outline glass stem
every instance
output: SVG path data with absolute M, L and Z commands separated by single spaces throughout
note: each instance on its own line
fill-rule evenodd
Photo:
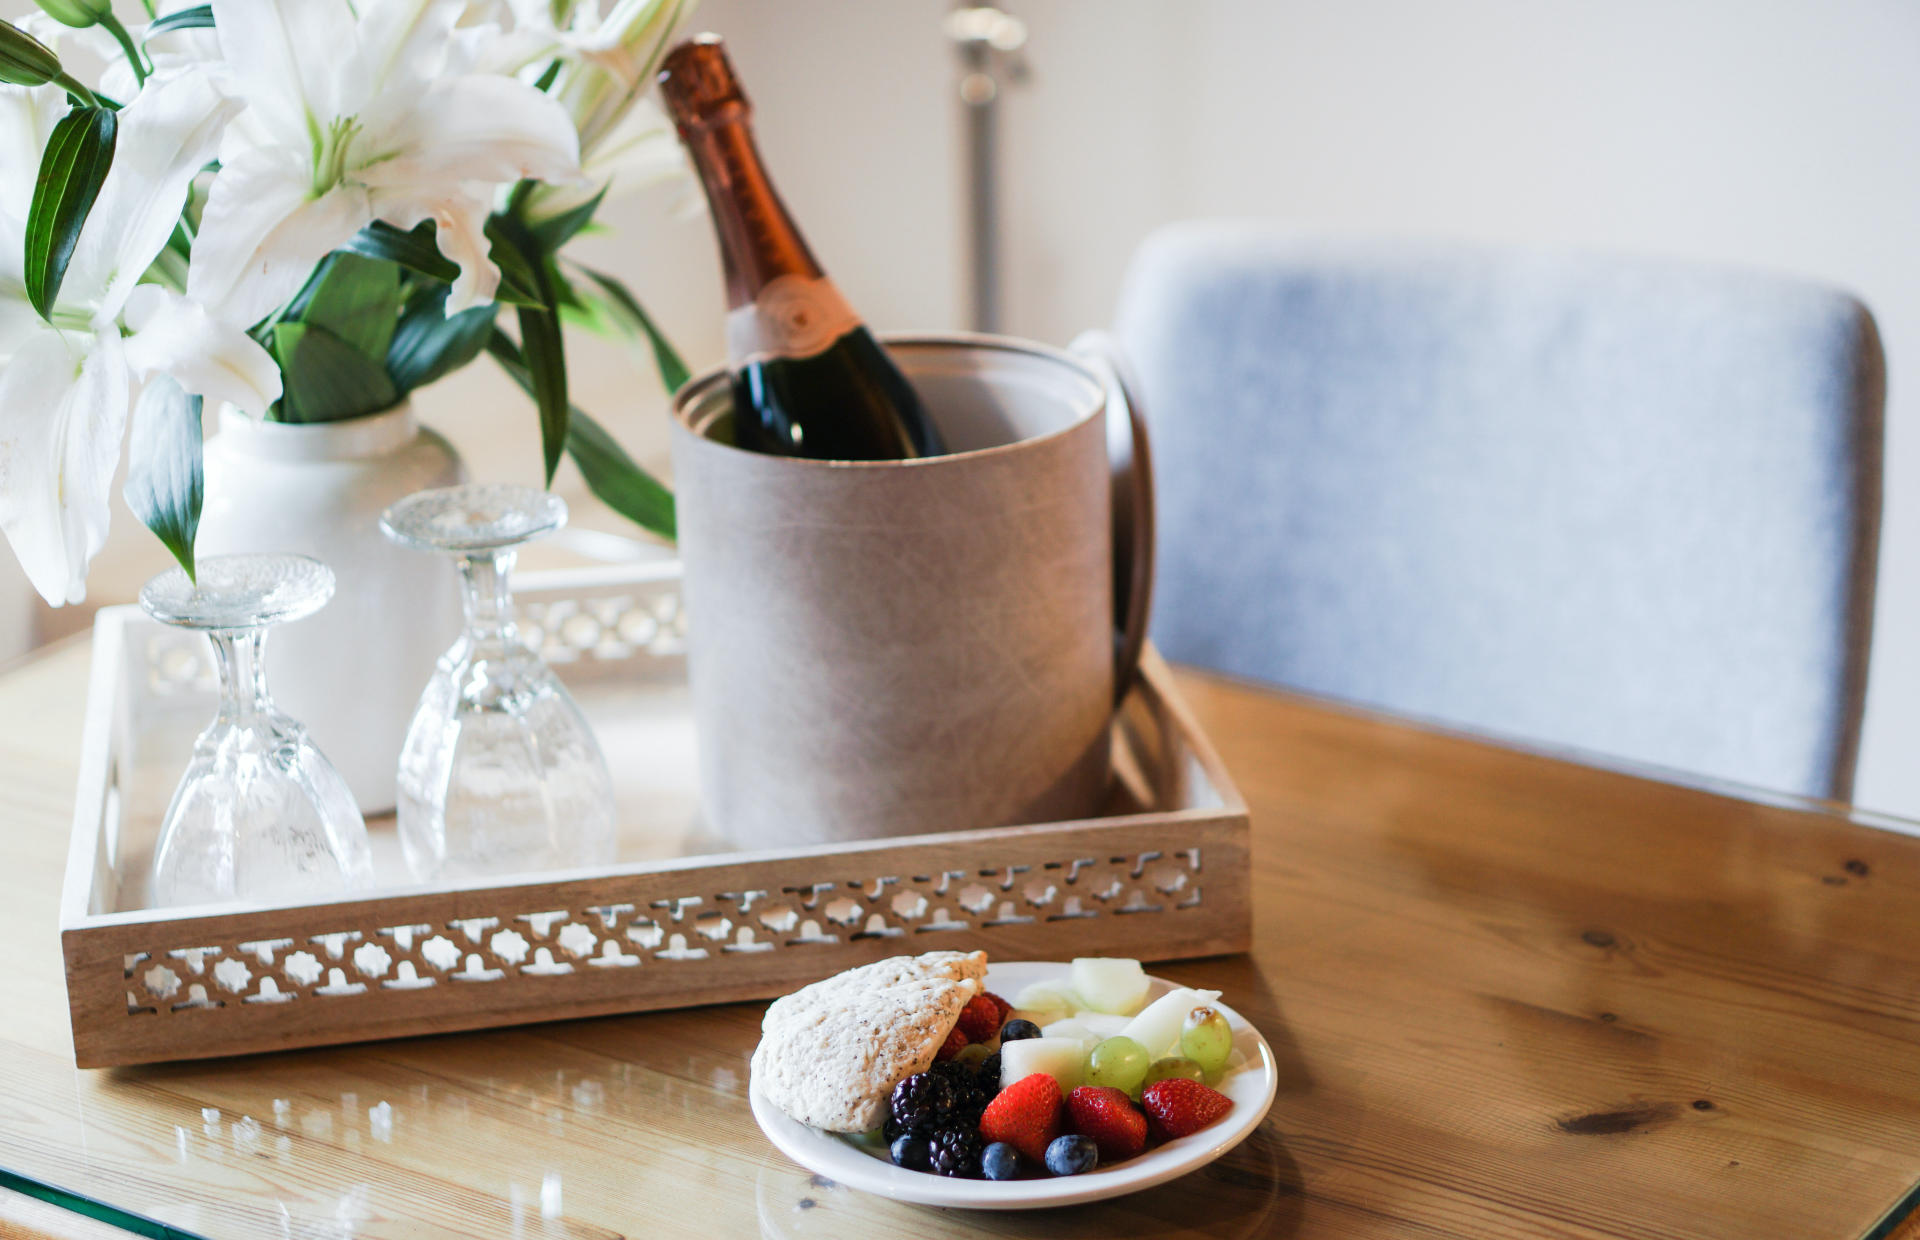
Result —
M 241 630 L 217 630 L 208 632 L 221 685 L 221 717 L 229 720 L 270 713 L 273 706 L 267 690 L 264 660 L 264 649 L 268 630 L 263 627 Z
M 516 560 L 516 553 L 509 548 L 471 553 L 461 557 L 459 565 L 463 589 L 463 598 L 468 632 L 476 644 L 488 646 L 511 645 L 517 637 L 509 578 Z

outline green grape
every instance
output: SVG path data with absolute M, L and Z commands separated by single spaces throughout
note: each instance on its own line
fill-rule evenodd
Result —
M 1089 1056 L 1086 1082 L 1091 1085 L 1119 1089 L 1137 1098 L 1150 1064 L 1148 1051 L 1132 1038 L 1118 1035 L 1095 1044 Z
M 1161 1080 L 1176 1078 L 1182 1078 L 1200 1082 L 1204 1081 L 1204 1070 L 1196 1061 L 1185 1057 L 1173 1056 L 1156 1060 L 1148 1069 L 1142 1085 L 1142 1089 Z
M 1202 1005 L 1192 1009 L 1185 1020 L 1180 1041 L 1180 1049 L 1185 1056 L 1201 1066 L 1208 1083 L 1216 1082 L 1223 1073 L 1232 1050 L 1232 1032 L 1227 1020 L 1214 1008 Z

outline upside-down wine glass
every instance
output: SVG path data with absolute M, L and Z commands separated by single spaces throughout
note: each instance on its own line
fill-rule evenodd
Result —
M 316 559 L 288 553 L 210 556 L 197 563 L 197 582 L 177 568 L 148 581 L 139 597 L 145 612 L 162 623 L 206 633 L 213 648 L 222 694 L 218 714 L 194 744 L 193 755 L 166 811 L 154 855 L 149 901 L 156 906 L 236 901 L 263 902 L 303 901 L 369 887 L 374 877 L 365 823 L 344 780 L 310 740 L 304 728 L 277 708 L 267 689 L 263 656 L 269 628 L 308 616 L 327 603 L 334 590 L 334 574 Z
M 518 545 L 561 528 L 568 518 L 565 503 L 543 490 L 500 484 L 473 484 L 419 492 L 387 508 L 380 524 L 389 538 L 401 545 L 455 556 L 464 594 L 466 629 L 442 658 L 422 696 L 402 749 L 398 773 L 398 829 L 408 867 L 418 880 L 489 876 L 610 863 L 615 852 L 615 811 L 610 773 L 598 742 L 575 702 L 536 651 L 522 639 L 515 624 L 509 581 Z

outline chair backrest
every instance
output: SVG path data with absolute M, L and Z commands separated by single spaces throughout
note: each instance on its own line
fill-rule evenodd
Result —
M 1267 225 L 1207 222 L 1161 230 L 1136 255 L 1122 298 L 1117 328 L 1144 385 L 1159 487 L 1160 573 L 1151 632 L 1169 658 L 1467 728 L 1806 795 L 1849 797 L 1864 697 L 1880 507 L 1884 362 L 1871 314 L 1852 296 L 1802 280 L 1675 262 L 1505 248 L 1317 241 Z

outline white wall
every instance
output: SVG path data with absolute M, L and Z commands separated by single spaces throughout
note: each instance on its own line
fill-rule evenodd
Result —
M 1858 797 L 1869 806 L 1920 816 L 1920 391 L 1905 380 L 1920 351 L 1920 7 L 1907 0 L 1615 0 L 1602 4 L 1545 4 L 1527 0 L 1004 0 L 1031 27 L 1031 81 L 1006 96 L 1007 329 L 1057 342 L 1108 318 L 1128 253 L 1155 224 L 1192 215 L 1262 215 L 1310 229 L 1582 244 L 1723 260 L 1803 273 L 1852 287 L 1876 309 L 1889 355 L 1888 475 L 1875 655 Z M 944 0 L 705 0 L 695 23 L 723 32 L 759 109 L 759 134 L 777 180 L 824 262 L 880 327 L 960 326 L 965 315 L 958 120 L 951 55 L 939 32 Z M 719 360 L 721 295 L 706 223 L 668 218 L 663 194 L 622 202 L 619 235 L 590 241 L 600 258 L 631 281 L 697 365 Z M 424 396 L 422 406 L 474 456 L 525 471 L 535 430 L 496 377 L 481 367 Z M 664 400 L 612 349 L 579 344 L 575 390 L 647 461 L 664 459 Z M 141 536 L 122 513 L 117 540 Z

